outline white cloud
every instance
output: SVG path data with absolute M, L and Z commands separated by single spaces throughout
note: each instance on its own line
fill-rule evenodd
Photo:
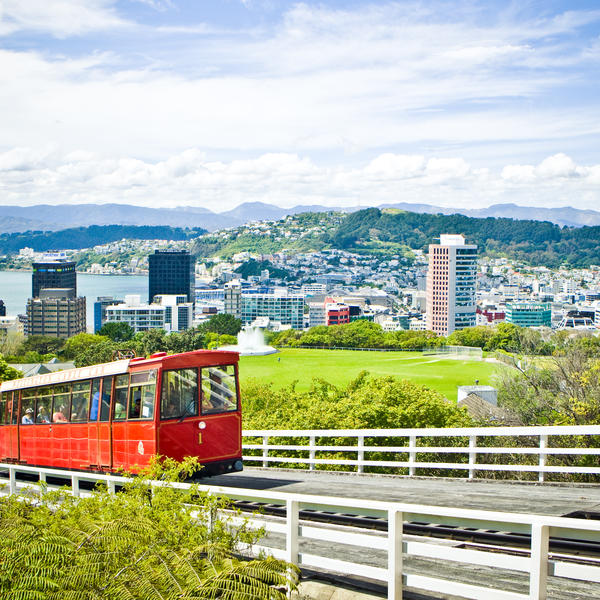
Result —
M 46 32 L 58 38 L 76 35 L 80 35 L 93 31 L 110 29 L 123 26 L 127 23 L 118 16 L 114 8 L 115 0 L 2 0 L 0 7 L 0 35 L 12 34 L 21 30 Z
M 0 191 L 7 204 L 66 203 L 94 202 L 99 203 L 120 202 L 159 207 L 203 206 L 220 212 L 246 201 L 262 201 L 284 206 L 303 204 L 322 204 L 328 206 L 374 205 L 398 202 L 426 203 L 443 206 L 478 207 L 500 202 L 514 202 L 518 204 L 548 206 L 570 204 L 585 209 L 600 202 L 600 165 L 575 165 L 571 170 L 572 159 L 564 155 L 548 157 L 538 165 L 507 165 L 501 171 L 473 168 L 462 157 L 446 158 L 384 153 L 354 168 L 319 164 L 307 157 L 286 153 L 268 153 L 256 157 L 226 161 L 213 160 L 199 149 L 193 148 L 155 162 L 128 157 L 106 159 L 83 152 L 73 152 L 63 156 L 56 152 L 41 152 L 26 148 L 19 148 L 0 154 Z M 564 175 L 573 172 L 578 173 L 577 177 Z

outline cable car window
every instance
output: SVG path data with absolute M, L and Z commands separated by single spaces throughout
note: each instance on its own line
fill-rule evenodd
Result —
M 196 416 L 198 412 L 198 375 L 196 369 L 180 369 L 163 372 L 162 381 L 161 408 L 161 419 L 166 419 L 179 418 L 187 416 Z
M 112 385 L 113 377 L 105 377 L 102 381 L 101 403 L 100 412 L 100 421 L 105 422 L 109 421 L 110 411 L 110 402 L 112 389 Z
M 98 418 L 100 399 L 100 378 L 96 378 L 92 380 L 91 399 L 89 418 L 89 422 L 96 422 Z
M 0 425 L 3 425 L 7 423 L 7 417 L 6 419 L 7 409 L 7 402 L 6 398 L 8 394 L 9 393 L 0 393 Z
M 51 420 L 51 415 L 50 413 L 52 405 L 52 387 L 47 387 L 45 388 L 39 388 L 38 392 L 36 418 L 35 420 L 36 424 L 49 424 Z
M 235 369 L 234 365 L 224 365 L 226 366 L 210 367 L 202 369 L 202 414 L 210 414 L 234 411 L 237 409 L 237 395 Z
M 34 413 L 36 393 L 36 389 L 28 389 L 23 391 L 22 397 L 21 410 L 21 425 L 29 425 L 34 423 Z
M 90 380 L 85 381 L 73 382 L 71 414 L 71 422 L 83 422 L 88 420 L 88 413 L 90 398 Z
M 126 417 L 126 411 L 128 394 L 129 380 L 129 375 L 120 375 L 116 377 L 113 420 L 124 420 Z
M 52 423 L 68 423 L 69 419 L 71 404 L 71 384 L 60 385 L 54 386 L 52 417 Z
M 153 419 L 156 387 L 156 370 L 149 371 L 132 373 L 131 376 L 129 398 L 129 408 L 128 419 Z
M 12 424 L 15 425 L 18 423 L 18 412 L 19 392 L 17 391 L 13 392 L 12 403 L 9 400 L 9 410 L 12 410 Z

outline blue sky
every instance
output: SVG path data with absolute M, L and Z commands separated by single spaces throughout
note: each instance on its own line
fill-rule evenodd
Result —
M 320 203 L 330 206 L 373 205 L 392 202 L 419 202 L 450 206 L 481 207 L 500 202 L 600 209 L 600 105 L 600 4 L 596 1 L 477 1 L 367 2 L 356 0 L 299 3 L 267 0 L 0 0 L 0 204 L 123 202 L 153 206 L 198 205 L 221 211 L 245 201 L 265 201 L 285 206 Z

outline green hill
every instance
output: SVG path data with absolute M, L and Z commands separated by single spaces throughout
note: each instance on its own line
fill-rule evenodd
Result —
M 587 267 L 593 264 L 600 264 L 600 227 L 561 227 L 550 222 L 501 218 L 474 218 L 461 215 L 423 214 L 382 210 L 371 208 L 349 214 L 331 236 L 331 247 L 361 252 L 370 251 L 376 246 L 405 245 L 415 249 L 424 249 L 443 233 L 460 233 L 466 236 L 468 242 L 477 244 L 484 255 L 500 255 L 526 262 L 530 264 L 557 267 L 563 264 L 573 267 Z

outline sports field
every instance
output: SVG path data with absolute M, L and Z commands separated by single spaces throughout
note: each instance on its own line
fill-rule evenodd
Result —
M 424 355 L 419 352 L 389 352 L 295 349 L 283 349 L 279 353 L 265 356 L 242 357 L 240 361 L 240 374 L 242 383 L 249 378 L 255 378 L 260 381 L 272 383 L 277 389 L 297 380 L 297 389 L 302 390 L 308 389 L 313 378 L 321 378 L 336 385 L 345 384 L 355 377 L 360 371 L 365 370 L 376 376 L 387 375 L 408 379 L 438 391 L 448 398 L 456 401 L 458 385 L 473 385 L 477 379 L 481 385 L 491 384 L 491 377 L 499 365 L 473 360 L 463 360 L 443 358 L 433 355 Z

